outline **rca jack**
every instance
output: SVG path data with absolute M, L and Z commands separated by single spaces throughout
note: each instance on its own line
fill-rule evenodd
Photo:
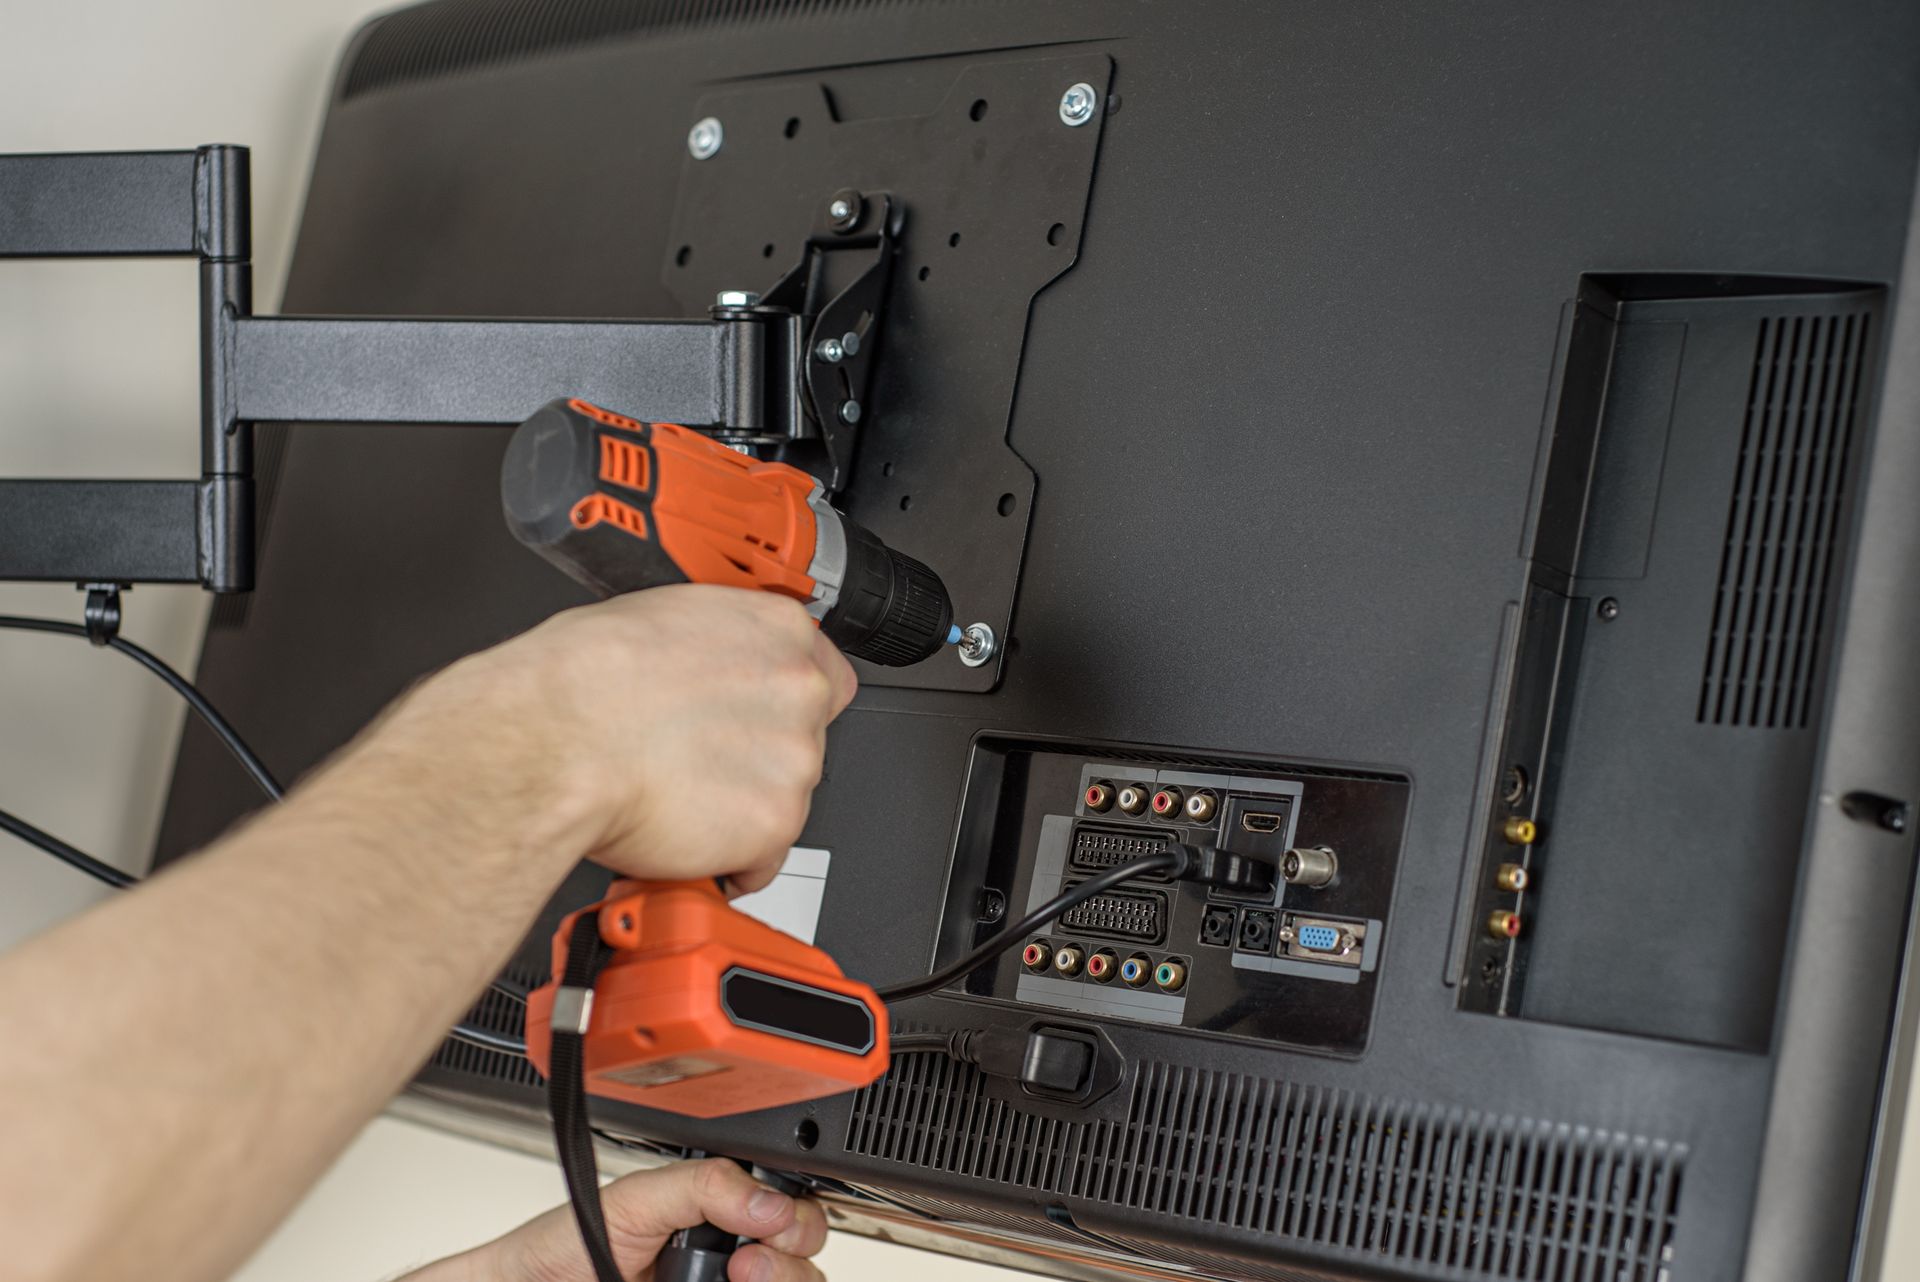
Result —
M 1178 961 L 1168 960 L 1159 964 L 1153 975 L 1154 983 L 1162 990 L 1170 993 L 1179 991 L 1185 985 L 1187 974 L 1186 967 Z
M 1022 951 L 1022 962 L 1028 970 L 1035 973 L 1043 973 L 1049 968 L 1052 954 L 1050 949 L 1044 941 L 1036 940 L 1028 943 Z
M 1505 941 L 1517 938 L 1521 932 L 1522 920 L 1519 913 L 1508 910 L 1495 910 L 1488 917 L 1486 923 L 1486 931 L 1493 939 Z
M 1528 888 L 1530 884 L 1530 875 L 1525 867 L 1517 863 L 1502 863 L 1497 870 L 1495 879 L 1497 887 L 1501 890 L 1510 893 L 1518 893 Z
M 1143 956 L 1135 955 L 1122 962 L 1119 969 L 1120 978 L 1126 985 L 1137 988 L 1145 986 L 1149 981 L 1153 968 L 1149 959 Z
M 1115 793 L 1115 803 L 1122 812 L 1132 815 L 1138 815 L 1146 809 L 1148 802 L 1148 795 L 1144 787 L 1136 784 L 1122 784 Z
M 1077 975 L 1083 967 L 1084 955 L 1080 948 L 1071 944 L 1060 947 L 1053 955 L 1053 966 L 1059 973 L 1069 976 Z
M 1197 823 L 1210 822 L 1216 814 L 1218 801 L 1215 793 L 1203 790 L 1194 793 L 1187 797 L 1184 808 L 1187 819 Z
M 1103 949 L 1095 952 L 1087 958 L 1085 966 L 1086 974 L 1090 979 L 1101 982 L 1106 982 L 1111 980 L 1119 964 L 1115 954 L 1108 950 Z
M 1151 810 L 1156 817 L 1166 819 L 1177 818 L 1182 812 L 1184 797 L 1180 789 L 1172 787 L 1163 787 L 1153 794 L 1150 802 Z
M 1104 813 L 1114 805 L 1114 791 L 1111 785 L 1103 781 L 1095 781 L 1088 785 L 1084 793 L 1084 803 L 1087 810 L 1097 813 Z
M 1538 838 L 1538 828 L 1533 820 L 1517 816 L 1513 816 L 1505 820 L 1502 826 L 1502 836 L 1508 844 L 1519 846 L 1531 846 Z

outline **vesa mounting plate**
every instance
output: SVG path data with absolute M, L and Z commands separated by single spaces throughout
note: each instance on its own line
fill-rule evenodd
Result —
M 724 140 L 717 153 L 685 158 L 662 272 L 669 290 L 688 314 L 700 314 L 725 290 L 764 289 L 797 254 L 792 229 L 809 226 L 838 191 L 887 192 L 904 208 L 905 221 L 888 291 L 877 362 L 842 503 L 850 515 L 890 545 L 931 565 L 950 588 L 957 623 L 986 622 L 1003 643 L 990 663 L 970 669 L 951 651 L 902 670 L 858 664 L 869 685 L 979 692 L 995 687 L 1004 658 L 1036 485 L 1033 471 L 1008 443 L 1009 423 L 1033 296 L 1073 265 L 1078 252 L 1113 67 L 1105 54 L 1065 57 L 1010 57 L 967 63 L 916 61 L 859 69 L 861 102 L 938 103 L 910 114 L 853 116 L 836 105 L 833 72 L 807 72 L 718 88 L 701 98 L 687 124 L 710 117 L 721 123 Z M 1091 86 L 1097 106 L 1083 125 L 1063 120 L 1061 98 L 1075 85 Z

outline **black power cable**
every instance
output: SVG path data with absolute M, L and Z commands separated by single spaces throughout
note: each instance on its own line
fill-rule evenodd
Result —
M 1080 904 L 1136 878 L 1157 872 L 1182 870 L 1189 861 L 1181 846 L 1170 847 L 1118 866 L 1079 883 L 1044 902 L 1013 925 L 989 938 L 956 960 L 922 978 L 888 985 L 875 990 L 882 1001 L 890 1004 L 931 993 L 951 983 L 1016 945 L 1043 925 Z
M 213 706 L 189 681 L 156 655 L 136 644 L 116 635 L 106 641 L 107 646 L 143 665 L 175 691 L 234 756 L 263 792 L 277 802 L 283 797 L 283 789 L 264 764 Z M 0 615 L 0 629 L 33 631 L 90 640 L 85 626 L 62 621 L 20 616 Z
M 285 795 L 281 785 L 233 727 L 191 682 L 153 653 L 116 635 L 108 638 L 105 645 L 141 664 L 172 688 L 230 752 L 262 791 L 276 803 Z M 126 888 L 141 880 L 94 857 L 4 810 L 0 810 L 0 829 L 116 889 Z M 30 631 L 92 640 L 85 626 L 55 620 L 0 614 L 0 629 Z M 525 1054 L 525 1042 L 462 1022 L 449 1031 L 458 1040 L 504 1053 Z M 489 987 L 524 1005 L 527 990 L 509 981 L 497 978 Z

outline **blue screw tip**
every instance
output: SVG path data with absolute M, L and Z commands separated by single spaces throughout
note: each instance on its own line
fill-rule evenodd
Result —
M 957 645 L 962 641 L 964 634 L 962 629 L 957 625 L 950 625 L 950 630 L 947 639 L 946 644 L 951 645 Z

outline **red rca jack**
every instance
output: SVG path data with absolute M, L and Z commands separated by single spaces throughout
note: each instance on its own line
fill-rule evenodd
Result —
M 1197 823 L 1210 822 L 1216 814 L 1218 803 L 1217 794 L 1203 790 L 1194 793 L 1187 797 L 1184 808 L 1187 819 Z
M 1153 814 L 1160 818 L 1175 818 L 1181 814 L 1184 798 L 1180 789 L 1172 787 L 1164 787 L 1153 793 L 1150 804 Z
M 1117 790 L 1115 800 L 1117 806 L 1124 813 L 1135 815 L 1142 813 L 1147 808 L 1148 794 L 1144 787 L 1136 784 L 1122 784 Z
M 1080 948 L 1069 943 L 1056 950 L 1053 956 L 1053 966 L 1059 973 L 1070 976 L 1076 975 L 1081 971 L 1084 961 L 1084 954 Z
M 1022 960 L 1027 969 L 1035 973 L 1044 973 L 1051 965 L 1052 953 L 1045 941 L 1035 940 L 1026 945 L 1022 953 Z
M 1114 953 L 1105 949 L 1094 952 L 1086 961 L 1085 968 L 1087 976 L 1095 981 L 1106 982 L 1111 980 L 1119 965 Z
M 1111 785 L 1103 781 L 1095 781 L 1088 785 L 1083 795 L 1084 803 L 1087 810 L 1097 813 L 1104 813 L 1114 805 L 1114 791 Z
M 1522 920 L 1519 913 L 1509 910 L 1494 910 L 1486 920 L 1486 932 L 1492 937 L 1499 940 L 1509 940 L 1519 937 L 1522 927 Z

